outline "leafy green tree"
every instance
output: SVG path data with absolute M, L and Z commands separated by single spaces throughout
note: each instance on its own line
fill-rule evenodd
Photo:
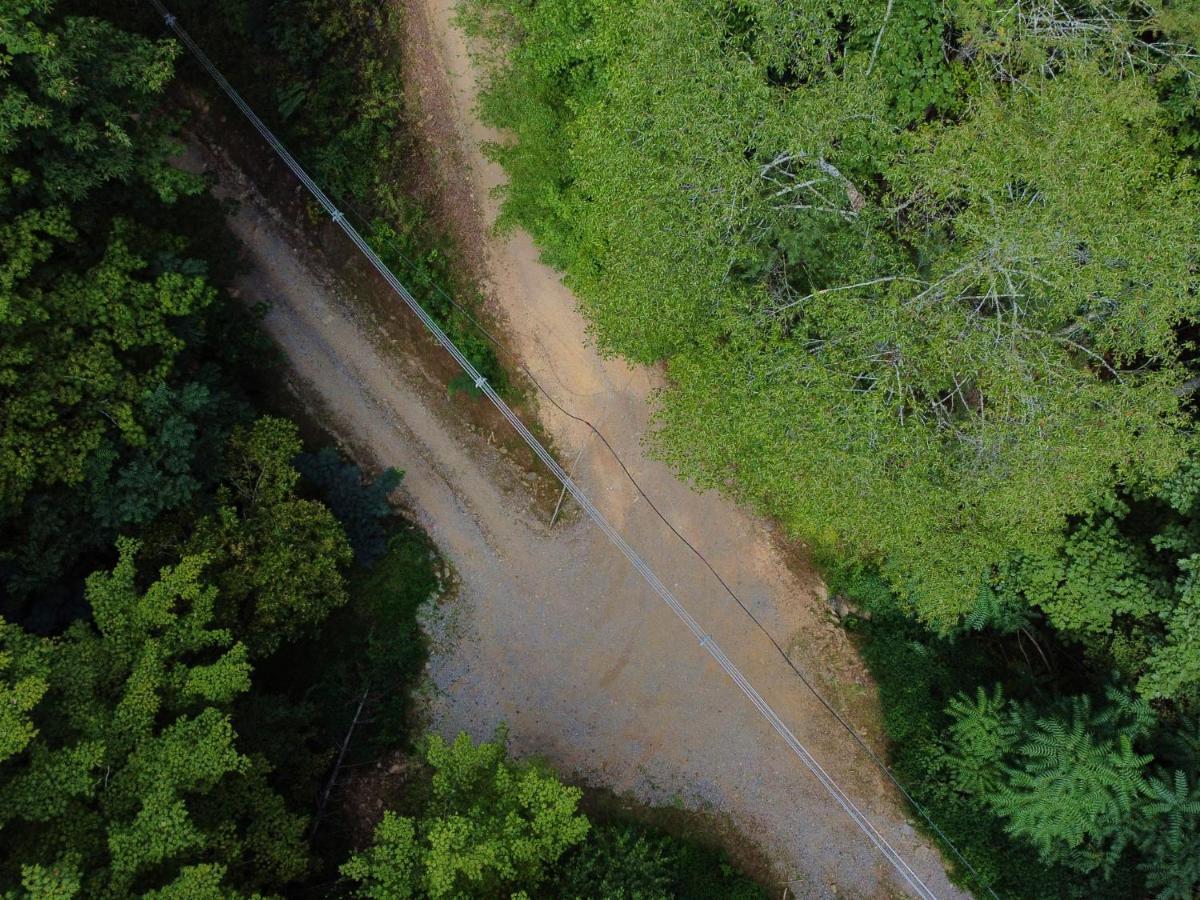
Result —
M 905 207 L 919 254 L 905 261 L 889 255 L 887 234 L 864 236 L 870 253 L 855 268 L 752 303 L 757 311 L 730 314 L 731 337 L 676 357 L 670 365 L 677 384 L 661 412 L 666 455 L 706 486 L 730 486 L 819 541 L 875 555 L 922 616 L 948 630 L 970 606 L 982 572 L 1011 556 L 1055 542 L 1068 517 L 1091 509 L 1117 477 L 1164 477 L 1183 457 L 1181 387 L 1189 379 L 1175 329 L 1193 314 L 1194 274 L 1187 255 L 1195 194 L 1189 179 L 1155 174 L 1172 165 L 1160 150 L 1152 99 L 1137 83 L 1108 84 L 1094 69 L 1080 68 L 1025 96 L 998 88 L 979 98 L 974 116 L 958 126 L 917 132 L 908 143 L 929 148 L 897 155 L 885 169 L 895 205 Z M 1127 166 L 1131 191 L 1117 205 L 1104 179 Z M 1052 147 L 1039 138 L 1051 124 L 1062 141 Z M 866 229 L 866 207 L 846 229 Z M 809 181 L 811 165 L 784 184 Z M 1123 273 L 1136 269 L 1143 273 L 1127 284 Z M 792 264 L 808 272 L 808 254 Z
M 0 444 L 0 506 L 14 507 L 34 485 L 79 485 L 87 475 L 89 458 L 112 432 L 133 447 L 146 443 L 145 427 L 138 421 L 138 407 L 166 378 L 183 346 L 171 324 L 211 303 L 215 295 L 202 278 L 171 270 L 154 272 L 147 261 L 132 249 L 139 236 L 130 224 L 118 221 L 112 229 L 102 258 L 81 271 L 58 267 L 56 274 L 34 266 L 51 260 L 53 243 L 33 235 L 29 261 L 6 291 L 0 321 L 0 389 L 5 425 Z M 15 226 L 0 226 L 0 233 L 13 231 Z
M 268 655 L 284 642 L 306 633 L 325 618 L 329 611 L 347 602 L 344 573 L 353 555 L 340 524 L 322 503 L 297 497 L 295 491 L 300 476 L 291 463 L 302 448 L 295 424 L 283 419 L 261 418 L 249 427 L 235 430 L 229 444 L 226 484 L 218 493 L 218 510 L 200 522 L 190 545 L 192 552 L 208 554 L 220 593 L 219 618 L 244 640 L 253 655 Z
M 1193 702 L 1200 697 L 1200 553 L 1195 553 L 1177 562 L 1181 575 L 1175 584 L 1175 602 L 1168 615 L 1164 616 L 1166 623 L 1166 640 L 1158 641 L 1146 661 L 1145 672 L 1138 681 L 1138 690 L 1150 698 L 1174 698 Z
M 1139 867 L 1144 874 L 1149 889 L 1158 892 L 1157 897 L 1184 900 L 1193 897 L 1200 886 L 1200 751 L 1200 719 L 1191 716 L 1174 723 L 1163 740 L 1156 771 L 1150 780 L 1150 795 L 1141 812 L 1145 823 L 1139 842 L 1142 857 Z
M 997 795 L 1007 779 L 1006 762 L 1017 745 L 1021 730 L 1021 719 L 1009 707 L 998 684 L 990 695 L 981 688 L 977 689 L 975 702 L 969 703 L 962 694 L 949 700 L 948 710 L 953 722 L 949 734 L 947 763 L 952 773 L 954 786 L 961 792 L 985 798 Z
M 322 499 L 342 524 L 359 565 L 370 567 L 387 552 L 388 523 L 395 515 L 388 498 L 400 483 L 404 473 L 396 469 L 387 469 L 375 478 L 368 480 L 358 466 L 344 459 L 336 450 L 326 447 L 314 454 L 301 454 L 295 461 L 296 469 L 316 487 Z
M 1083 696 L 1040 710 L 1030 703 L 1012 704 L 997 687 L 991 696 L 980 688 L 973 704 L 960 695 L 948 707 L 951 724 L 945 737 L 946 757 L 955 789 L 1002 817 L 1009 833 L 1033 847 L 1044 863 L 1092 876 L 1094 889 L 1103 891 L 1115 868 L 1136 851 L 1147 888 L 1161 898 L 1190 898 L 1200 884 L 1196 853 L 1200 840 L 1200 741 L 1193 739 L 1194 725 L 1186 722 L 1155 756 L 1137 749 L 1149 745 L 1154 717 L 1146 704 L 1113 690 L 1098 704 Z
M 8 624 L 0 636 L 11 669 L 44 673 L 29 691 L 29 675 L 17 682 L 31 698 L 42 691 L 30 711 L 24 746 L 0 764 L 0 830 L 5 834 L 0 861 L 0 883 L 61 896 L 122 897 L 157 889 L 165 896 L 192 896 L 205 884 L 211 897 L 227 871 L 250 888 L 287 882 L 304 873 L 308 861 L 301 837 L 304 821 L 286 811 L 266 783 L 262 762 L 239 753 L 229 715 L 230 704 L 249 688 L 250 670 L 245 646 L 215 624 L 216 591 L 201 581 L 207 558 L 193 555 L 166 569 L 143 591 L 137 587 L 136 542 L 122 541 L 116 569 L 91 576 L 86 589 L 95 623 L 77 622 L 59 639 L 35 638 Z
M 1193 231 L 1199 213 L 1196 182 L 1176 140 L 1191 100 L 1166 108 L 1178 82 L 1200 83 L 1187 25 L 1155 4 L 1060 4 L 1030 15 L 1005 4 L 745 0 L 729 3 L 480 0 L 475 9 L 482 27 L 510 26 L 483 110 L 518 139 L 493 151 L 511 172 L 505 216 L 529 228 L 578 293 L 601 347 L 647 362 L 666 358 L 671 382 L 660 403 L 660 453 L 703 486 L 729 490 L 779 518 L 806 539 L 871 557 L 924 619 L 950 631 L 974 608 L 981 580 L 995 566 L 1055 542 L 1070 517 L 1085 515 L 1122 480 L 1164 478 L 1181 459 L 1192 365 L 1185 330 L 1197 314 Z
M 1040 553 L 1026 555 L 1008 575 L 1011 585 L 1022 592 L 1027 602 L 1043 610 L 1051 624 L 1061 633 L 1077 635 L 1104 635 L 1112 632 L 1117 617 L 1128 616 L 1144 619 L 1152 615 L 1163 615 L 1169 607 L 1170 588 L 1150 553 L 1151 548 L 1122 534 L 1119 529 L 1120 519 L 1130 511 L 1128 507 L 1120 503 L 1112 505 L 1108 511 L 1098 511 L 1072 528 L 1060 546 L 1053 546 Z
M 1009 833 L 1029 843 L 1047 865 L 1062 865 L 1085 874 L 1098 870 L 1107 878 L 1128 847 L 1144 834 L 1146 815 L 1153 816 L 1147 798 L 1161 793 L 1161 786 L 1147 775 L 1153 756 L 1135 749 L 1149 736 L 1155 717 L 1145 702 L 1112 690 L 1097 707 L 1087 695 L 1074 697 L 1055 707 L 1040 710 L 1030 704 L 1009 704 L 998 687 L 992 696 L 980 689 L 974 704 L 959 695 L 948 708 L 952 724 L 946 737 L 947 757 L 955 788 L 989 807 L 1004 820 Z
M 1065 718 L 1042 718 L 1032 724 L 1016 752 L 1008 783 L 988 800 L 996 811 L 1007 819 L 1009 831 L 1031 842 L 1046 862 L 1062 862 L 1085 873 L 1099 867 L 1111 868 L 1134 836 L 1133 812 L 1149 791 L 1144 770 L 1153 757 L 1135 752 L 1134 741 L 1147 734 L 1149 710 L 1134 703 L 1127 707 L 1133 714 L 1126 719 L 1111 706 L 1094 715 L 1087 696 L 1074 700 Z
M 503 742 L 474 743 L 462 733 L 450 744 L 434 734 L 428 741 L 424 755 L 432 770 L 431 798 L 420 818 L 412 819 L 387 812 L 376 831 L 374 844 L 342 865 L 342 874 L 358 883 L 359 896 L 390 899 L 408 897 L 507 896 L 517 890 L 533 889 L 546 880 L 552 866 L 567 849 L 583 840 L 589 831 L 588 820 L 575 811 L 581 791 L 561 784 L 554 776 L 536 766 L 509 763 Z
M 1200 696 L 1200 656 L 1197 643 L 1196 559 L 1200 558 L 1200 532 L 1197 528 L 1197 468 L 1193 453 L 1169 478 L 1148 486 L 1131 485 L 1120 498 L 1108 498 L 1088 514 L 1072 521 L 1061 539 L 1028 552 L 998 569 L 985 592 L 998 609 L 1013 608 L 1039 612 L 1061 637 L 1081 644 L 1095 667 L 1114 670 L 1129 681 L 1143 697 L 1188 707 Z M 996 625 L 1001 614 L 993 610 L 971 626 Z
M 148 40 L 99 17 L 72 15 L 57 0 L 3 0 L 0 7 L 0 92 L 5 113 L 0 119 L 0 213 L 11 213 L 25 207 L 76 202 L 104 186 L 141 184 L 164 199 L 199 190 L 200 181 L 166 163 L 179 145 L 168 137 L 174 123 L 158 112 L 159 95 L 172 78 L 178 46 L 170 40 Z
M 0 244 L 0 534 L 4 545 L 6 593 L 27 605 L 37 595 L 42 626 L 61 627 L 82 576 L 79 559 L 108 552 L 115 538 L 187 505 L 213 469 L 212 450 L 224 443 L 228 403 L 204 355 L 204 324 L 217 295 L 205 281 L 206 265 L 184 258 L 190 243 L 163 230 L 166 204 L 203 190 L 203 180 L 169 164 L 181 146 L 172 136 L 179 118 L 163 114 L 162 91 L 174 75 L 175 42 L 132 34 L 120 20 L 87 15 L 103 3 L 44 0 L 4 0 L 0 5 Z
M 45 653 L 39 652 L 36 643 L 26 639 L 18 626 L 0 620 L 0 675 L 0 763 L 24 751 L 37 735 L 37 728 L 30 716 L 48 689 Z
M 1138 847 L 1143 853 L 1142 869 L 1145 873 L 1148 886 L 1160 900 L 1188 900 L 1193 897 L 1200 882 L 1200 783 L 1180 770 L 1176 770 L 1167 778 L 1151 778 L 1148 784 L 1148 798 L 1140 812 L 1150 820 Z
M 127 448 L 123 455 L 117 445 L 102 446 L 89 460 L 86 482 L 90 493 L 91 521 L 104 528 L 115 529 L 146 525 L 165 511 L 183 508 L 203 486 L 201 464 L 218 462 L 214 446 L 227 436 L 217 408 L 219 399 L 203 384 L 193 382 L 176 389 L 162 383 L 143 396 L 135 416 L 145 438 L 141 443 Z
M 5 0 L 0 10 L 0 194 L 0 404 L 4 409 L 0 456 L 0 519 L 17 516 L 28 492 L 95 483 L 127 449 L 146 447 L 157 391 L 170 375 L 183 347 L 182 324 L 212 302 L 215 294 L 202 280 L 203 269 L 174 255 L 180 243 L 135 223 L 151 205 L 201 191 L 203 181 L 170 165 L 169 158 L 181 146 L 169 136 L 178 122 L 159 113 L 160 94 L 174 74 L 175 43 L 138 36 L 105 19 L 77 13 L 82 5 L 48 0 Z M 147 453 L 142 453 L 138 479 L 163 492 L 163 505 L 179 504 L 190 476 L 176 470 L 174 483 L 148 484 Z M 98 544 L 110 543 L 116 521 L 151 514 L 149 509 L 119 511 L 101 501 Z
M 127 444 L 110 428 L 86 461 L 83 482 L 77 486 L 63 485 L 35 488 L 6 523 L 0 518 L 0 530 L 9 567 L 5 586 L 10 597 L 26 600 L 36 597 L 40 623 L 24 620 L 33 630 L 56 630 L 51 622 L 63 616 L 73 617 L 72 605 L 55 602 L 54 592 L 70 594 L 71 575 L 82 557 L 106 553 L 120 534 L 141 533 L 151 546 L 170 541 L 166 529 L 157 527 L 165 514 L 173 514 L 177 528 L 187 528 L 188 507 L 202 494 L 212 489 L 220 476 L 221 458 L 230 427 L 230 399 L 219 390 L 198 382 L 187 382 L 177 389 L 163 384 L 145 394 L 134 408 L 135 420 L 144 438 L 136 445 Z

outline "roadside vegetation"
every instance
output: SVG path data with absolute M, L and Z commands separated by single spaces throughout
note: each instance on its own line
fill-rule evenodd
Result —
M 463 20 L 492 43 L 492 76 L 483 114 L 510 137 L 490 150 L 510 173 L 503 220 L 527 228 L 578 295 L 603 351 L 668 367 L 653 447 L 699 486 L 720 488 L 776 518 L 825 557 L 830 586 L 862 607 L 851 623 L 879 682 L 897 771 L 981 874 L 958 876 L 1011 897 L 1193 897 L 1200 886 L 1200 624 L 1196 430 L 1200 107 L 1200 9 L 1163 0 L 1070 0 L 1066 2 L 765 0 L 471 0 Z
M 253 0 L 216 0 L 215 4 L 183 0 L 172 8 L 189 23 L 189 31 L 325 190 L 355 220 L 355 224 L 386 264 L 403 277 L 407 286 L 491 383 L 503 390 L 508 381 L 491 345 L 472 322 L 480 304 L 477 288 L 454 269 L 447 241 L 429 224 L 428 215 L 408 192 L 412 137 L 402 125 L 407 113 L 398 55 L 399 14 L 396 4 L 354 0 L 345 3 Z M 193 71 L 190 60 L 180 60 L 185 71 Z
M 237 251 L 202 180 L 171 167 L 181 118 L 164 96 L 174 83 L 179 47 L 123 4 L 0 0 L 0 510 L 0 895 L 50 897 L 431 896 L 760 897 L 760 889 L 705 846 L 630 823 L 592 822 L 577 810 L 582 793 L 539 764 L 508 760 L 502 736 L 481 744 L 422 736 L 411 706 L 427 653 L 417 616 L 440 594 L 441 574 L 435 547 L 387 501 L 402 473 L 365 473 L 330 447 L 304 446 L 298 424 L 281 415 L 272 371 L 278 362 L 252 311 L 233 301 L 225 289 L 237 269 Z M 249 83 L 274 95 L 298 145 L 319 160 L 318 174 L 365 208 L 432 280 L 453 281 L 410 200 L 391 193 L 384 172 L 402 114 L 377 8 L 324 0 L 222 5 L 219 22 L 264 61 Z M 384 760 L 406 772 L 371 840 L 358 840 L 354 806 L 329 799 L 333 778 Z

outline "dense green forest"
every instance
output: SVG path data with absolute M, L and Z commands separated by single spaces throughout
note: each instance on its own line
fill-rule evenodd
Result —
M 581 793 L 538 764 L 508 760 L 502 735 L 482 744 L 420 735 L 410 696 L 427 656 L 417 613 L 440 589 L 436 549 L 388 503 L 401 473 L 367 474 L 285 416 L 275 351 L 256 326 L 260 313 L 230 299 L 239 254 L 204 180 L 173 168 L 188 93 L 206 88 L 184 70 L 179 48 L 147 9 L 104 0 L 0 0 L 0 895 L 13 898 L 315 896 L 449 896 L 761 897 L 761 891 L 712 850 L 647 826 L 579 812 Z M 396 26 L 383 6 L 327 0 L 265 0 L 256 3 L 190 4 L 246 79 L 273 101 L 262 107 L 319 175 L 376 219 L 375 239 L 412 262 L 418 288 L 454 277 L 413 203 L 385 177 L 388 154 L 403 151 L 403 110 L 385 37 Z M 359 841 L 339 803 L 325 804 L 336 762 L 369 763 L 403 753 L 407 775 L 371 840 Z M 359 153 L 379 165 L 352 171 L 347 160 Z M 496 365 L 481 343 L 472 349 L 484 364 Z M 455 328 L 455 310 L 438 311 Z
M 463 18 L 494 50 L 484 116 L 510 136 L 489 150 L 510 172 L 503 221 L 528 228 L 577 293 L 601 350 L 667 366 L 653 448 L 701 487 L 719 487 L 781 521 L 824 559 L 831 589 L 857 599 L 861 614 L 849 621 L 879 682 L 897 772 L 981 874 L 968 879 L 1010 897 L 1193 897 L 1200 888 L 1200 465 L 1195 431 L 1199 300 L 1200 5 L 1190 0 L 632 0 L 472 0 Z

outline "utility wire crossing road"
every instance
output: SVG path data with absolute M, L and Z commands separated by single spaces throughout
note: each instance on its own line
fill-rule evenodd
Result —
M 236 91 L 160 0 L 149 0 L 168 26 L 323 208 L 448 353 L 558 479 L 571 496 L 675 614 L 811 772 L 844 811 L 922 900 L 936 900 L 936 896 L 798 739 L 713 639 L 610 523 L 427 312 L 369 246 L 355 228 Z

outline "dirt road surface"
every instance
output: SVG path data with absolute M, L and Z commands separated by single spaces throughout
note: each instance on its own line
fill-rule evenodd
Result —
M 428 714 L 431 727 L 449 736 L 463 730 L 483 739 L 505 722 L 514 755 L 540 755 L 568 776 L 651 803 L 711 812 L 731 826 L 727 842 L 754 841 L 795 897 L 888 897 L 905 894 L 901 881 L 764 720 L 598 530 L 577 516 L 550 529 L 544 505 L 529 501 L 528 480 L 491 435 L 463 426 L 461 405 L 412 353 L 412 336 L 363 316 L 353 288 L 329 275 L 243 177 L 194 151 L 192 163 L 221 171 L 218 194 L 241 201 L 228 220 L 252 266 L 239 285 L 246 298 L 272 301 L 266 323 L 312 409 L 364 460 L 405 470 L 404 500 L 453 565 L 459 585 L 452 622 L 431 662 Z M 452 25 L 450 0 L 414 0 L 408 11 L 405 37 L 426 134 L 453 170 L 445 196 L 460 240 L 474 240 L 486 291 L 517 353 L 560 402 L 597 424 L 659 507 L 702 552 L 806 671 L 831 689 L 862 698 L 847 713 L 869 723 L 870 696 L 861 667 L 841 631 L 830 622 L 819 579 L 800 568 L 790 569 L 787 549 L 770 526 L 716 495 L 696 493 L 641 450 L 657 373 L 595 355 L 572 297 L 523 233 L 497 239 L 488 232 L 498 210 L 488 191 L 503 177 L 476 149 L 492 136 L 474 117 L 475 77 L 461 33 Z M 894 790 L 788 668 L 711 575 L 640 499 L 607 451 L 580 426 L 545 406 L 542 419 L 581 485 L 940 898 L 966 896 L 946 879 L 938 853 L 909 824 Z M 350 257 L 349 243 L 333 247 L 329 258 Z

